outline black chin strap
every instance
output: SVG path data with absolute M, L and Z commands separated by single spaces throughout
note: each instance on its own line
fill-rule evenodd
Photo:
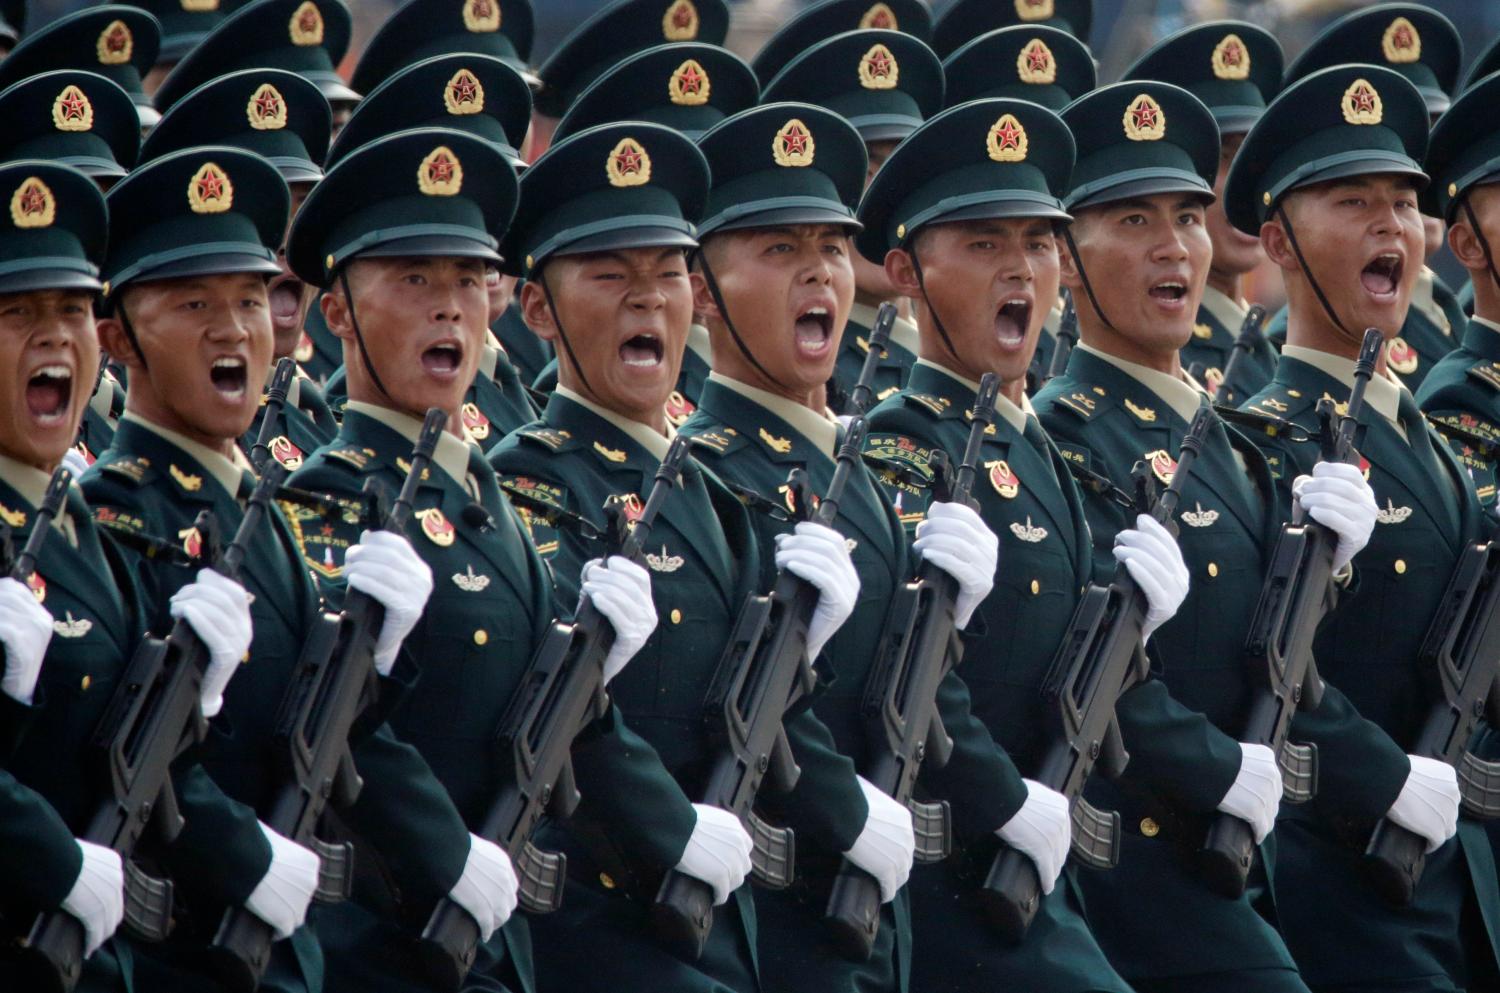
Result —
M 1467 194 L 1460 202 L 1484 254 L 1487 268 L 1492 279 L 1496 286 L 1500 289 L 1500 273 L 1497 273 L 1490 245 L 1482 230 L 1477 217 L 1471 206 Z
M 341 287 L 346 300 L 350 323 L 355 335 L 362 362 L 378 390 L 389 400 L 394 400 L 385 387 L 374 367 L 366 346 L 356 314 L 354 301 L 347 274 L 347 267 L 342 267 L 338 273 Z
M 118 319 L 131 346 L 140 360 L 143 370 L 149 373 L 146 358 L 140 346 L 136 333 L 125 309 L 122 299 L 115 309 L 118 313 Z
M 769 373 L 750 350 L 738 332 L 730 316 L 718 283 L 712 271 L 705 252 L 700 250 L 697 254 L 697 259 L 705 279 L 706 284 L 718 310 L 721 319 L 739 350 L 767 381 L 783 389 L 784 385 Z
M 535 274 L 534 281 L 540 285 L 562 342 L 571 363 L 577 373 L 582 384 L 588 394 L 595 395 L 593 391 L 571 345 L 561 319 L 561 314 L 556 304 L 543 270 Z
M 956 363 L 960 361 L 950 337 L 926 290 L 925 279 L 915 246 L 915 238 L 906 249 L 912 261 L 914 272 L 926 306 L 934 324 L 939 333 L 945 347 Z
M 1347 338 L 1355 338 L 1339 318 L 1318 282 L 1301 250 L 1291 223 L 1282 206 L 1278 201 L 1275 208 L 1276 214 L 1282 225 L 1298 263 L 1325 312 L 1332 322 Z
M 1092 307 L 1105 327 L 1118 334 L 1120 334 L 1101 307 L 1081 259 L 1081 255 L 1069 228 L 1063 228 L 1063 235 L 1072 258 L 1081 283 Z

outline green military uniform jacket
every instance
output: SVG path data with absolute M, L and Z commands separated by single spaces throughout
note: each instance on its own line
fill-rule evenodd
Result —
M 494 760 L 494 731 L 553 616 L 552 582 L 476 447 L 444 434 L 435 461 L 419 487 L 406 535 L 432 571 L 434 588 L 421 619 L 405 642 L 421 674 L 389 721 L 398 739 L 415 747 L 447 791 L 468 829 L 477 830 L 499 785 L 499 765 Z M 403 991 L 410 987 L 404 975 L 412 959 L 409 938 L 419 931 L 440 892 L 412 892 L 396 878 L 385 880 L 386 913 L 379 920 L 348 903 L 321 909 L 316 923 L 329 960 L 330 988 Z M 310 457 L 290 481 L 295 488 L 355 499 L 370 478 L 394 496 L 404 482 L 419 424 L 414 418 L 351 402 L 335 441 Z M 346 550 L 359 540 L 361 525 L 346 518 L 331 523 L 305 511 L 292 516 L 293 533 L 325 595 L 336 605 L 345 593 L 342 568 Z M 523 915 L 517 914 L 482 948 L 468 988 L 532 993 L 533 987 L 529 932 Z M 468 853 L 468 837 L 450 833 L 432 839 L 433 857 L 453 867 L 448 886 L 458 878 Z M 405 920 L 407 928 L 396 928 L 389 918 Z
M 300 468 L 307 455 L 328 443 L 338 431 L 338 423 L 322 392 L 305 370 L 299 367 L 289 387 L 285 404 L 282 409 L 278 426 L 268 445 L 271 456 L 290 471 Z M 240 447 L 247 456 L 251 454 L 261 431 L 268 408 L 264 394 L 254 420 L 240 440 Z
M 833 377 L 828 389 L 828 406 L 837 414 L 851 413 L 846 408 L 853 390 L 859 378 L 869 346 L 869 336 L 878 312 L 878 307 L 856 300 L 845 328 Z M 875 400 L 884 400 L 901 389 L 917 356 L 918 338 L 915 325 L 899 316 L 893 325 L 884 356 L 878 362 L 873 384 Z
M 82 857 L 73 838 L 85 829 L 95 798 L 90 778 L 78 773 L 97 758 L 89 746 L 94 732 L 145 629 L 129 573 L 113 544 L 95 528 L 81 493 L 75 489 L 68 498 L 65 510 L 78 539 L 76 547 L 56 527 L 41 549 L 31 589 L 54 619 L 54 631 L 29 708 L 5 697 L 3 702 L 8 752 L 0 756 L 0 868 L 7 917 L 21 923 L 41 911 L 58 909 L 78 876 Z M 38 470 L 0 458 L 0 513 L 18 550 L 30 534 L 46 479 Z M 133 952 L 128 942 L 118 936 L 102 946 L 86 963 L 78 989 L 84 993 L 131 990 Z M 0 960 L 0 987 L 18 988 L 7 964 Z M 188 787 L 178 798 L 190 802 L 197 787 Z
M 1497 501 L 1497 453 L 1474 445 L 1472 436 L 1500 447 L 1500 328 L 1481 318 L 1472 318 L 1465 330 L 1461 345 L 1437 364 L 1416 392 L 1416 399 L 1423 412 L 1443 431 L 1445 427 L 1454 429 L 1449 442 L 1463 465 L 1470 471 L 1481 506 L 1494 507 Z
M 524 322 L 518 302 L 513 302 L 490 326 L 490 330 L 505 350 L 522 382 L 527 384 L 534 383 L 543 370 L 554 358 L 551 344 L 536 335 Z M 519 285 L 516 292 L 517 301 L 519 297 Z
M 1131 763 L 1118 784 L 1095 775 L 1085 795 L 1097 808 L 1120 810 L 1123 830 L 1119 867 L 1111 871 L 1079 873 L 1090 922 L 1110 960 L 1128 980 L 1156 980 L 1213 973 L 1282 971 L 1285 988 L 1296 989 L 1292 960 L 1271 925 L 1257 914 L 1248 896 L 1228 901 L 1194 881 L 1183 857 L 1200 843 L 1208 820 L 1237 776 L 1242 758 L 1234 738 L 1249 688 L 1241 651 L 1277 527 L 1270 472 L 1255 447 L 1231 430 L 1215 425 L 1181 500 L 1179 544 L 1193 584 L 1186 604 L 1150 639 L 1153 678 L 1124 695 L 1116 707 Z M 1140 459 L 1164 469 L 1176 457 L 1195 403 L 1207 403 L 1179 380 L 1169 382 L 1182 410 L 1135 375 L 1081 344 L 1074 350 L 1065 373 L 1052 381 L 1034 400 L 1039 416 L 1066 460 L 1093 475 L 1085 489 L 1085 507 L 1099 575 L 1113 573 L 1112 537 L 1135 520 L 1116 497 L 1133 492 L 1130 469 Z
M 1060 294 L 1055 304 L 1049 309 L 1039 333 L 1035 352 L 1027 372 L 1027 394 L 1033 393 L 1045 383 L 1057 345 L 1057 335 L 1063 312 L 1063 300 Z
M 107 369 L 103 373 L 98 386 L 85 409 L 75 447 L 90 465 L 98 455 L 108 448 L 119 420 L 124 411 L 125 390 Z
M 963 633 L 964 655 L 959 673 L 971 696 L 973 713 L 1023 773 L 1035 770 L 1047 738 L 1048 713 L 1040 688 L 1094 566 L 1082 498 L 1060 454 L 1048 440 L 1035 418 L 1006 401 L 983 442 L 973 495 L 984 521 L 1001 538 L 1000 565 L 995 586 Z M 973 823 L 971 795 L 953 797 L 958 832 L 955 855 L 942 865 L 915 867 L 910 884 L 915 935 L 913 987 L 920 990 L 960 989 L 968 984 L 1051 993 L 1079 993 L 1108 990 L 1129 993 L 1086 926 L 1076 885 L 1066 875 L 1047 898 L 1020 947 L 1008 947 L 997 941 L 976 899 L 978 872 L 986 871 L 997 849 L 993 824 Z M 871 411 L 866 455 L 930 480 L 932 452 L 945 451 L 956 467 L 966 449 L 977 385 L 921 358 L 912 369 L 907 388 Z M 900 501 L 902 522 L 912 529 L 924 518 L 932 491 L 892 473 L 886 492 Z M 1024 800 L 1024 785 L 1011 773 L 997 786 L 975 788 Z
M 1206 287 L 1192 337 L 1180 351 L 1180 360 L 1183 368 L 1189 370 L 1202 365 L 1202 376 L 1193 373 L 1197 379 L 1217 395 L 1224 387 L 1224 377 L 1248 307 L 1211 287 Z M 1242 400 L 1256 394 L 1274 375 L 1278 353 L 1262 335 L 1250 351 L 1235 364 L 1234 381 L 1226 384 L 1233 396 Z
M 1412 989 L 1464 989 L 1469 958 L 1480 962 L 1494 954 L 1500 910 L 1494 861 L 1481 826 L 1461 818 L 1458 839 L 1431 853 L 1414 906 L 1400 910 L 1382 901 L 1361 877 L 1360 856 L 1374 823 L 1396 798 L 1408 770 L 1397 754 L 1410 747 L 1428 706 L 1416 653 L 1462 546 L 1479 538 L 1482 526 L 1478 502 L 1461 465 L 1424 421 L 1411 395 L 1388 380 L 1377 380 L 1367 393 L 1358 448 L 1381 511 L 1370 542 L 1355 560 L 1356 586 L 1322 629 L 1315 645 L 1321 676 L 1342 688 L 1350 703 L 1391 738 L 1395 748 L 1340 753 L 1320 745 L 1320 796 L 1307 810 L 1284 809 L 1275 881 L 1287 898 L 1280 902 L 1287 938 L 1310 983 L 1407 982 Z M 1284 510 L 1290 504 L 1290 482 L 1318 459 L 1316 402 L 1326 394 L 1341 403 L 1348 398 L 1353 362 L 1288 346 L 1272 383 L 1243 409 L 1264 421 L 1267 429 L 1253 437 L 1278 464 L 1278 490 Z M 1368 803 L 1338 811 L 1325 809 L 1330 781 L 1355 774 L 1366 780 Z M 1469 919 L 1466 905 L 1476 901 L 1484 922 Z M 1347 378 L 1329 371 L 1347 365 Z
M 757 589 L 761 566 L 746 510 L 722 484 L 690 458 L 651 531 L 647 559 L 659 626 L 609 688 L 616 708 L 573 748 L 582 801 L 576 815 L 547 840 L 569 853 L 569 884 L 561 911 L 532 921 L 538 947 L 538 979 L 543 988 L 590 990 L 752 991 L 756 989 L 754 907 L 746 885 L 715 912 L 716 921 L 701 961 L 683 963 L 652 938 L 645 916 L 663 872 L 678 863 L 697 820 L 690 802 L 702 795 L 707 761 L 702 722 L 703 702 L 741 605 Z M 605 500 L 619 494 L 646 501 L 667 442 L 644 426 L 610 414 L 561 387 L 548 402 L 541 420 L 512 434 L 491 452 L 490 460 L 505 483 L 543 504 L 603 528 Z M 605 547 L 568 524 L 548 525 L 543 514 L 528 513 L 534 541 L 553 569 L 564 601 L 573 601 L 584 562 L 604 554 Z M 586 935 L 588 955 L 578 955 L 580 935 Z
M 695 324 L 691 326 L 675 389 L 669 396 L 665 406 L 668 421 L 675 427 L 681 427 L 696 409 L 698 399 L 710 371 L 711 361 L 711 345 L 707 327 Z M 534 389 L 540 394 L 549 395 L 556 389 L 558 378 L 558 360 L 553 356 L 533 382 Z

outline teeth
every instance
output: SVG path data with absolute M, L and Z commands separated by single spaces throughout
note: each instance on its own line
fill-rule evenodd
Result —
M 234 357 L 217 358 L 213 364 L 213 368 L 236 369 L 241 368 L 246 364 L 242 358 Z
M 819 306 L 808 309 L 803 316 L 826 316 L 829 312 L 827 308 Z
M 38 370 L 36 375 L 57 379 L 69 378 L 71 374 L 70 369 L 64 365 L 48 365 Z
M 1157 288 L 1176 289 L 1185 289 L 1184 284 L 1177 282 L 1165 282 L 1157 284 Z

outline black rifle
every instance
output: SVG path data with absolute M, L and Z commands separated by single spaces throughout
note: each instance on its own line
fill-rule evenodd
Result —
M 865 690 L 862 707 L 872 741 L 879 743 L 863 774 L 868 781 L 911 810 L 917 843 L 916 860 L 924 863 L 943 860 L 951 852 L 951 827 L 947 802 L 924 803 L 914 798 L 917 779 L 924 765 L 942 769 L 954 747 L 935 705 L 940 683 L 962 659 L 963 647 L 954 618 L 959 584 L 949 573 L 924 561 L 914 580 L 903 585 L 892 598 L 885 630 Z M 881 891 L 877 879 L 845 859 L 833 884 L 824 919 L 836 948 L 852 961 L 867 961 L 880 926 Z M 934 491 L 938 499 L 973 507 L 971 495 L 985 432 L 993 424 L 999 380 L 994 373 L 985 373 L 972 409 L 972 424 L 955 480 L 945 453 L 934 459 Z
M 616 637 L 613 627 L 585 595 L 571 622 L 556 621 L 542 642 L 525 677 L 500 721 L 497 736 L 505 781 L 487 813 L 479 834 L 504 848 L 514 864 L 520 883 L 520 905 L 531 913 L 548 913 L 560 907 L 566 874 L 565 854 L 540 850 L 529 840 L 542 817 L 568 818 L 580 801 L 569 752 L 577 735 L 609 708 L 603 665 Z M 445 896 L 431 914 L 417 950 L 423 977 L 435 990 L 458 991 L 474 960 L 480 937 L 477 921 L 461 906 Z M 626 519 L 623 500 L 615 495 L 606 505 L 608 555 L 618 554 L 639 563 L 655 519 L 679 479 L 688 449 L 687 438 L 676 437 L 657 471 L 653 488 L 633 525 Z
M 320 859 L 319 901 L 332 903 L 348 897 L 352 879 L 352 845 L 324 842 L 316 831 L 327 803 L 344 809 L 355 802 L 362 785 L 349 745 L 349 736 L 358 718 L 375 702 L 379 689 L 373 651 L 384 621 L 384 606 L 368 595 L 352 589 L 345 596 L 341 614 L 320 616 L 300 657 L 278 715 L 275 735 L 279 785 L 261 820 L 273 830 L 316 853 Z M 257 987 L 268 964 L 275 935 L 270 925 L 242 905 L 228 908 L 205 955 L 207 968 L 224 988 L 235 993 L 250 993 Z M 448 420 L 446 413 L 436 408 L 428 411 L 403 486 L 381 525 L 387 531 L 401 535 L 410 519 L 417 490 Z M 264 436 L 280 410 L 267 410 L 260 435 Z
M 770 826 L 754 813 L 754 802 L 764 780 L 779 793 L 792 790 L 800 773 L 783 727 L 784 714 L 810 696 L 817 681 L 807 650 L 808 627 L 819 598 L 819 589 L 787 570 L 779 570 L 769 594 L 749 597 L 740 613 L 704 702 L 704 717 L 712 763 L 701 801 L 734 813 L 748 829 L 754 843 L 752 861 L 757 880 L 777 890 L 791 884 L 794 875 L 795 841 L 792 829 Z M 886 303 L 879 310 L 861 373 L 850 399 L 851 420 L 837 454 L 837 466 L 823 500 L 812 510 L 804 470 L 794 470 L 788 482 L 797 516 L 832 527 L 845 486 L 853 473 L 864 471 L 861 455 L 876 363 L 885 346 L 896 315 L 894 306 Z M 652 916 L 657 935 L 682 958 L 698 959 L 713 925 L 713 890 L 707 883 L 673 868 L 666 873 L 655 899 Z
M 290 388 L 296 369 L 296 362 L 288 356 L 277 361 L 265 401 L 261 424 L 250 453 L 250 461 L 256 472 L 260 472 L 265 462 L 271 455 L 269 446 L 278 434 Z
M 1074 299 L 1071 292 L 1064 291 L 1064 306 L 1055 340 L 1054 349 L 1043 384 L 1058 376 L 1065 370 L 1072 351 L 1079 339 L 1078 321 Z
M 1234 342 L 1230 356 L 1223 370 L 1222 378 L 1214 397 L 1215 403 L 1227 406 L 1236 406 L 1236 399 L 1231 386 L 1233 374 L 1244 359 L 1248 357 L 1258 343 L 1262 340 L 1262 328 L 1266 315 L 1266 309 L 1259 304 L 1250 306 L 1247 312 Z
M 116 850 L 126 869 L 126 928 L 146 941 L 164 940 L 171 923 L 172 882 L 153 879 L 135 867 L 130 858 L 148 828 L 168 843 L 177 836 L 183 823 L 171 781 L 171 764 L 188 747 L 203 740 L 208 724 L 201 711 L 202 680 L 209 661 L 209 651 L 185 619 L 178 619 L 165 639 L 147 637 L 138 647 L 94 735 L 92 746 L 104 761 L 102 790 L 81 839 Z M 81 922 L 63 910 L 38 914 L 26 940 L 26 968 L 35 974 L 36 989 L 68 991 L 76 984 L 82 969 L 85 932 Z M 262 522 L 286 471 L 273 462 L 257 483 L 232 542 L 217 555 L 216 525 L 212 513 L 204 510 L 194 522 L 205 552 L 216 559 L 211 566 L 223 576 L 236 581 L 248 546 Z
M 1317 709 L 1324 689 L 1313 656 L 1313 642 L 1319 625 L 1338 600 L 1332 569 L 1339 536 L 1326 527 L 1308 519 L 1298 506 L 1278 538 L 1247 637 L 1244 657 L 1255 684 L 1239 740 L 1266 746 L 1276 754 L 1284 775 L 1284 800 L 1303 803 L 1316 793 L 1317 767 L 1315 746 L 1298 745 L 1287 740 L 1296 711 Z M 1232 899 L 1243 893 L 1257 849 L 1250 824 L 1232 815 L 1219 812 L 1212 818 L 1204 844 L 1197 854 L 1199 876 L 1210 889 Z M 1362 343 L 1346 413 L 1340 414 L 1330 398 L 1319 401 L 1321 461 L 1347 463 L 1354 460 L 1353 445 L 1367 385 L 1372 377 L 1383 340 L 1378 329 L 1368 329 Z
M 1119 813 L 1098 811 L 1082 798 L 1083 789 L 1096 764 L 1111 778 L 1119 778 L 1129 759 L 1114 712 L 1119 697 L 1147 678 L 1149 667 L 1142 644 L 1142 628 L 1149 604 L 1122 563 L 1108 586 L 1091 584 L 1080 601 L 1041 690 L 1057 718 L 1034 779 L 1067 797 L 1072 811 L 1072 856 L 1096 868 L 1112 868 L 1118 860 Z M 993 923 L 1004 939 L 1019 944 L 1040 906 L 1041 884 L 1035 865 L 1028 856 L 1002 843 L 991 865 L 980 894 Z M 1152 473 L 1143 461 L 1133 467 L 1137 512 L 1148 513 L 1175 534 L 1174 512 L 1214 416 L 1206 406 L 1197 413 L 1183 442 L 1171 483 L 1155 498 Z

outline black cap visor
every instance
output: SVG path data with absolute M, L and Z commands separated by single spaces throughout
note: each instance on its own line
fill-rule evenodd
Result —
M 402 237 L 380 242 L 369 247 L 360 249 L 345 258 L 415 258 L 428 257 L 477 258 L 498 264 L 502 259 L 493 244 L 460 234 L 427 234 Z
M 1196 194 L 1207 206 L 1216 200 L 1211 188 L 1196 173 L 1174 170 L 1149 169 L 1112 174 L 1094 183 L 1086 184 L 1072 191 L 1064 202 L 1065 209 L 1072 212 L 1084 208 L 1103 205 L 1123 200 L 1168 193 Z
M 39 260 L 41 265 L 8 272 L 0 271 L 0 294 L 7 294 L 49 290 L 66 290 L 75 289 L 97 292 L 103 287 L 94 272 L 67 265 L 48 265 L 46 260 Z
M 853 235 L 864 227 L 846 208 L 807 198 L 807 203 L 794 203 L 795 198 L 779 198 L 769 202 L 737 204 L 699 225 L 700 240 L 713 232 L 798 225 L 834 225 L 844 227 Z

